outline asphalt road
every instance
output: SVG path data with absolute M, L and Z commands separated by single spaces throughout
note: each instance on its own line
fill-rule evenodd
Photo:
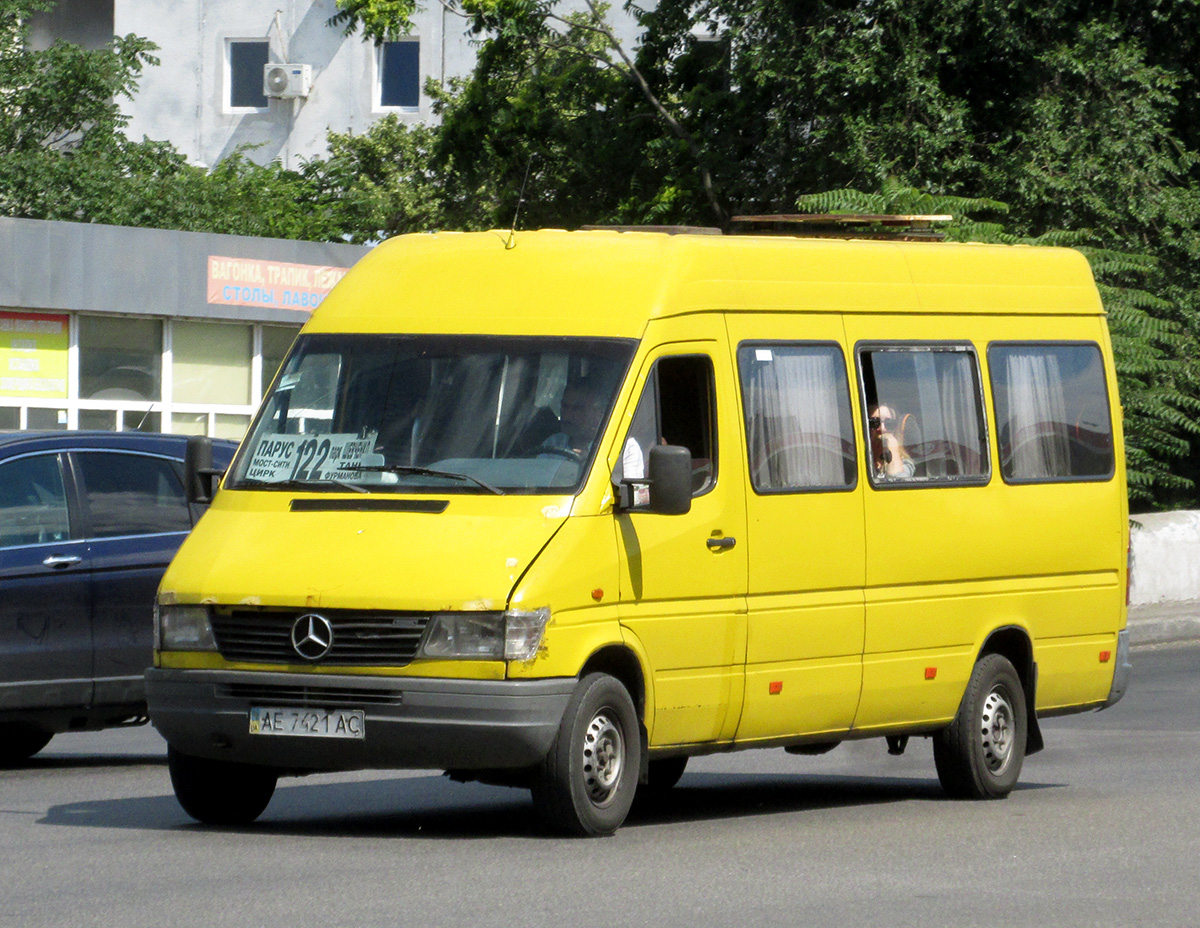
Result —
M 1046 751 L 1027 760 L 1019 790 L 1001 802 L 952 802 L 939 793 L 928 742 L 915 740 L 903 758 L 888 757 L 881 740 L 845 745 L 820 758 L 792 757 L 777 749 L 694 760 L 677 789 L 657 807 L 639 806 L 615 838 L 571 841 L 541 834 L 525 792 L 449 782 L 434 774 L 356 774 L 283 781 L 264 817 L 252 829 L 220 830 L 197 826 L 180 811 L 170 791 L 162 741 L 150 728 L 60 736 L 26 769 L 0 772 L 0 926 L 417 926 L 831 926 L 1186 926 L 1200 921 L 1200 645 L 1135 650 L 1135 682 L 1124 702 L 1106 712 L 1046 721 Z

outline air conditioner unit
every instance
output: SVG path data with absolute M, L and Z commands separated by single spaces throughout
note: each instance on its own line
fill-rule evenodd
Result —
M 264 66 L 263 83 L 263 91 L 266 96 L 280 98 L 300 98 L 308 96 L 311 86 L 311 64 L 273 63 Z

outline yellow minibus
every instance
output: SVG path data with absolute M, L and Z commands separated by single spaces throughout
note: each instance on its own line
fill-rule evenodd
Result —
M 1129 679 L 1126 615 L 1128 524 L 1120 407 L 1104 312 L 1086 259 L 1069 249 L 754 234 L 549 231 L 405 235 L 379 245 L 344 278 L 304 326 L 218 490 L 203 440 L 193 441 L 189 488 L 212 505 L 171 564 L 158 593 L 154 667 L 146 674 L 150 717 L 168 743 L 171 781 L 183 809 L 203 823 L 249 823 L 265 810 L 280 776 L 368 768 L 442 769 L 455 778 L 525 787 L 552 828 L 577 835 L 611 834 L 623 823 L 637 789 L 671 788 L 691 756 L 760 747 L 819 754 L 848 739 L 880 737 L 898 754 L 913 735 L 931 738 L 937 778 L 951 797 L 1001 798 L 1014 789 L 1025 756 L 1043 747 L 1038 718 L 1105 707 L 1121 697 Z

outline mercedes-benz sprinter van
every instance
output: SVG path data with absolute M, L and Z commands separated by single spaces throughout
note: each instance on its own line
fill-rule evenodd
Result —
M 610 834 L 624 821 L 637 788 L 672 786 L 690 756 L 762 746 L 818 754 L 848 739 L 881 737 L 898 753 L 912 736 L 930 736 L 938 778 L 951 796 L 1004 797 L 1014 788 L 1025 755 L 1042 747 L 1038 718 L 1104 707 L 1122 696 L 1129 673 L 1125 632 L 1128 526 L 1120 409 L 1104 312 L 1086 260 L 1074 250 L 919 242 L 621 231 L 402 235 L 379 246 L 344 278 L 303 328 L 203 520 L 180 550 L 159 589 L 154 668 L 146 675 L 151 719 L 167 740 L 173 788 L 187 813 L 204 822 L 250 822 L 266 808 L 279 776 L 364 768 L 437 768 L 459 778 L 525 786 L 555 828 L 578 834 Z M 196 466 L 191 480 L 202 497 L 207 469 Z

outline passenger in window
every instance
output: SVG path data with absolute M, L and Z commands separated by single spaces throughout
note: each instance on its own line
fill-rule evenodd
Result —
M 902 433 L 897 435 L 898 419 L 893 407 L 881 404 L 872 408 L 868 421 L 873 465 L 876 478 L 886 480 L 896 480 L 911 479 L 915 473 L 915 463 L 904 448 Z

